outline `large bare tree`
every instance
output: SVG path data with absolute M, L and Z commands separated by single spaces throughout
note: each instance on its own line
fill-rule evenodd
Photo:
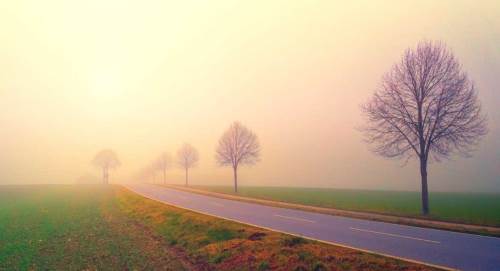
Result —
M 234 191 L 237 192 L 237 170 L 240 165 L 252 165 L 259 161 L 260 151 L 260 145 L 257 136 L 249 129 L 238 122 L 234 122 L 219 140 L 217 149 L 216 150 L 216 161 L 221 166 L 230 166 L 233 168 L 234 184 Z
M 430 160 L 439 161 L 455 153 L 468 156 L 483 135 L 487 134 L 487 124 L 485 116 L 481 113 L 481 108 L 474 85 L 453 54 L 442 42 L 422 42 L 414 49 L 408 49 L 399 63 L 395 64 L 392 68 L 383 78 L 380 86 L 373 96 L 362 108 L 368 124 L 363 128 L 367 140 L 372 146 L 374 152 L 384 157 L 393 158 L 403 158 L 407 161 L 412 158 L 417 158 L 420 165 L 422 211 L 424 215 L 429 213 L 427 168 Z
M 166 152 L 161 153 L 159 156 L 153 163 L 153 170 L 159 171 L 162 173 L 163 183 L 166 184 L 166 173 L 168 168 L 170 168 L 171 164 L 171 159 L 170 155 Z
M 92 164 L 102 170 L 103 178 L 103 183 L 108 185 L 109 181 L 109 171 L 116 168 L 120 166 L 121 164 L 118 158 L 118 157 L 114 151 L 110 149 L 104 149 L 97 153 L 92 161 Z
M 185 186 L 188 186 L 188 172 L 190 168 L 195 167 L 199 159 L 199 155 L 197 150 L 191 145 L 187 143 L 186 143 L 178 150 L 177 155 L 179 165 L 185 170 Z

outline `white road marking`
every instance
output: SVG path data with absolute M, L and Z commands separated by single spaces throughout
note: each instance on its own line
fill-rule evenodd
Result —
M 431 240 L 419 238 L 408 236 L 403 235 L 395 234 L 388 233 L 375 231 L 364 229 L 350 227 L 351 230 L 366 232 L 383 235 L 408 239 L 426 242 L 440 244 L 440 242 L 438 241 Z
M 222 207 L 224 207 L 224 205 L 220 203 L 214 202 L 208 202 L 210 203 L 217 206 Z
M 274 214 L 274 216 L 282 218 L 294 220 L 306 222 L 312 223 L 316 223 L 316 221 L 306 219 L 302 218 L 299 218 L 287 216 L 282 215 Z
M 140 189 L 134 188 L 127 185 L 122 185 L 131 192 L 135 193 L 144 197 L 151 200 L 161 203 L 169 205 L 196 213 L 214 217 L 231 221 L 267 230 L 287 234 L 293 236 L 300 237 L 326 244 L 352 249 L 373 254 L 392 258 L 406 261 L 436 268 L 449 271 L 458 271 L 458 269 L 447 267 L 443 265 L 433 264 L 422 261 L 416 260 L 402 256 L 397 256 L 376 251 L 348 245 L 340 243 L 333 241 L 329 241 L 306 236 L 286 231 L 255 224 L 247 222 L 237 219 L 221 216 L 206 212 L 186 207 L 176 204 L 170 203 L 165 200 L 160 199 L 153 196 L 148 195 L 144 192 L 141 192 Z M 492 238 L 498 238 L 496 237 L 489 237 Z

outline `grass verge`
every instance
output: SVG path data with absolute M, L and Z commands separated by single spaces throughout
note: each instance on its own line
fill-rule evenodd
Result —
M 430 267 L 303 239 L 187 211 L 147 199 L 118 186 L 11 186 L 0 187 L 0 270 L 145 270 L 435 270 Z
M 500 194 L 479 193 L 466 196 L 458 193 L 439 193 L 431 195 L 431 205 L 433 207 L 431 216 L 421 216 L 418 211 L 419 201 L 417 192 L 364 191 L 314 188 L 255 187 L 240 187 L 238 193 L 234 193 L 231 187 L 225 186 L 193 186 L 187 187 L 176 185 L 166 185 L 169 187 L 196 193 L 230 199 L 286 208 L 290 208 L 335 215 L 416 226 L 425 227 L 492 236 L 500 236 Z

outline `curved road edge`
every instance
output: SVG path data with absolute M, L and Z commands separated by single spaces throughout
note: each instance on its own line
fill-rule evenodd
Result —
M 169 202 L 159 199 L 151 197 L 145 194 L 135 190 L 127 185 L 122 183 L 122 186 L 128 190 L 141 196 L 160 203 L 165 204 L 189 211 L 222 219 L 267 230 L 281 233 L 289 235 L 303 238 L 327 244 L 341 247 L 360 251 L 373 254 L 396 259 L 409 262 L 423 265 L 444 270 L 453 271 L 459 270 L 460 269 L 451 268 L 446 266 L 434 264 L 416 260 L 409 258 L 392 255 L 362 248 L 345 245 L 340 243 L 323 240 L 294 233 L 277 229 L 259 225 L 250 223 L 243 221 L 222 216 L 217 215 L 186 207 L 182 206 Z

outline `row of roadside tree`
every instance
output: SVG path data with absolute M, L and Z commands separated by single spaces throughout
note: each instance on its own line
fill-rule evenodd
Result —
M 428 171 L 429 161 L 439 162 L 444 159 L 449 159 L 454 153 L 467 157 L 474 151 L 481 138 L 487 134 L 488 128 L 486 115 L 482 111 L 476 87 L 450 49 L 442 42 L 423 41 L 415 48 L 406 50 L 402 57 L 383 77 L 379 86 L 371 98 L 361 108 L 367 123 L 361 129 L 373 152 L 385 158 L 409 160 L 414 159 L 418 161 L 421 180 L 422 214 L 429 214 Z M 257 136 L 249 129 L 235 121 L 219 140 L 215 157 L 219 166 L 232 166 L 234 177 L 234 189 L 237 193 L 238 169 L 241 165 L 255 164 L 259 160 L 260 148 Z M 120 163 L 112 159 L 104 159 L 98 155 L 94 161 L 103 171 L 103 180 L 107 184 L 109 168 L 116 167 Z M 151 173 L 161 169 L 165 175 L 165 156 L 161 156 L 143 172 Z M 188 169 L 193 165 L 191 158 L 184 160 L 184 146 L 180 151 L 180 163 L 186 171 L 186 185 Z M 105 150 L 102 155 L 109 156 L 110 152 Z
M 258 162 L 260 158 L 260 146 L 258 138 L 255 133 L 243 125 L 239 122 L 233 122 L 230 126 L 219 139 L 215 153 L 215 158 L 217 165 L 224 167 L 231 167 L 233 171 L 234 191 L 237 192 L 238 186 L 238 167 L 246 165 L 252 165 Z M 176 159 L 172 159 L 171 155 L 166 150 L 160 154 L 147 166 L 138 172 L 134 178 L 135 180 L 144 181 L 157 182 L 159 176 L 163 183 L 167 184 L 167 171 L 176 165 L 184 171 L 185 177 L 185 185 L 189 185 L 189 171 L 198 165 L 199 159 L 199 152 L 195 147 L 188 143 L 184 143 L 177 151 Z M 109 172 L 115 169 L 121 165 L 116 152 L 110 149 L 104 149 L 97 153 L 92 162 L 102 173 L 102 179 L 104 184 L 109 184 Z

